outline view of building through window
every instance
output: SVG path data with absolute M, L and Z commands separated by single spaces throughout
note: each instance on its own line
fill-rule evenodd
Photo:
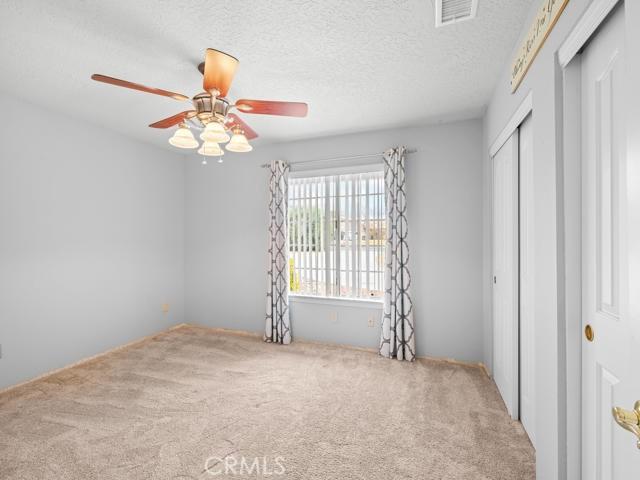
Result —
M 362 298 L 381 297 L 383 293 L 383 282 L 386 233 L 386 220 L 383 171 L 302 178 L 291 178 L 289 184 L 289 241 L 290 291 L 294 294 Z

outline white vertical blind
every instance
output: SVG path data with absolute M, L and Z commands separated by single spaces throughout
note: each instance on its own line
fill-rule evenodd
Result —
M 383 296 L 383 276 L 386 233 L 386 220 L 383 171 L 320 176 L 290 179 L 289 197 L 290 259 L 291 272 L 290 285 L 292 294 L 362 298 L 379 297 Z

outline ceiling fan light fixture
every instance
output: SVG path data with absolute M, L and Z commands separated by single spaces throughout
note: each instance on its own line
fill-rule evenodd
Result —
M 192 108 L 150 124 L 149 128 L 164 129 L 172 128 L 178 125 L 178 129 L 168 141 L 173 146 L 183 149 L 199 149 L 201 140 L 205 143 L 215 143 L 216 146 L 203 146 L 202 151 L 211 152 L 213 156 L 222 155 L 220 144 L 228 143 L 227 150 L 233 152 L 250 152 L 254 148 L 248 143 L 259 135 L 237 115 L 229 110 L 234 109 L 248 114 L 269 115 L 293 117 L 305 117 L 308 113 L 307 103 L 298 102 L 246 99 L 239 99 L 233 104 L 226 98 L 239 62 L 235 57 L 215 49 L 207 48 L 204 62 L 197 67 L 203 77 L 203 91 L 191 98 L 176 92 L 155 88 L 100 74 L 93 74 L 90 79 L 99 82 L 183 101 L 191 101 Z M 461 3 L 471 2 L 475 5 L 479 0 L 434 0 L 440 2 L 451 2 L 450 9 L 455 17 Z M 195 139 L 186 122 L 205 131 L 199 132 L 199 139 Z
M 205 142 L 224 143 L 228 142 L 230 138 L 223 125 L 217 121 L 210 121 L 205 127 L 204 131 L 200 134 L 200 138 Z
M 169 139 L 169 143 L 173 146 L 180 148 L 188 149 L 197 148 L 199 145 L 198 141 L 195 139 L 192 133 L 187 126 L 182 122 L 179 127 L 175 132 L 173 136 Z
M 217 143 L 209 141 L 205 141 L 198 151 L 198 153 L 204 156 L 220 157 L 220 156 L 224 155 L 224 152 Z
M 230 142 L 224 147 L 229 151 L 237 153 L 243 153 L 250 152 L 253 148 L 248 142 L 246 137 L 243 133 L 237 132 L 232 135 Z

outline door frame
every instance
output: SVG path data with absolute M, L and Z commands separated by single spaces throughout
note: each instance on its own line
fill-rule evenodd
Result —
M 510 138 L 513 134 L 517 133 L 521 125 L 533 112 L 533 91 L 530 90 L 491 145 L 489 149 L 489 157 L 491 165 L 490 187 L 491 193 L 491 248 L 489 252 L 491 269 L 490 269 L 491 301 L 490 321 L 491 333 L 485 338 L 490 338 L 491 364 L 492 362 L 491 375 L 492 379 L 495 366 L 494 355 L 495 351 L 493 342 L 494 336 L 493 296 L 494 280 L 494 260 L 493 255 L 494 233 L 494 220 L 493 216 L 494 210 L 494 157 Z M 519 315 L 520 307 L 520 275 L 519 262 L 521 254 L 520 249 L 520 230 L 519 226 L 520 216 L 520 178 L 521 172 L 520 168 L 519 147 L 517 147 L 517 155 L 518 182 L 516 186 L 518 202 L 517 210 L 518 218 L 518 224 L 516 228 L 518 239 L 518 247 L 517 251 L 518 263 L 517 273 L 514 277 L 513 289 L 517 292 L 517 301 L 518 321 L 514 330 L 515 336 L 514 355 L 518 363 L 517 367 L 513 371 L 512 383 L 514 387 L 513 397 L 517 402 L 512 413 L 512 418 L 519 421 L 520 415 L 520 321 Z
M 533 92 L 529 91 L 527 95 L 523 100 L 500 133 L 491 145 L 489 149 L 489 157 L 492 159 L 511 136 L 519 127 L 527 117 L 533 110 Z
M 558 231 L 558 272 L 565 277 L 558 282 L 560 323 L 564 326 L 558 332 L 564 335 L 564 352 L 560 352 L 559 383 L 565 387 L 558 392 L 566 398 L 559 399 L 561 423 L 564 416 L 564 424 L 559 431 L 565 436 L 566 480 L 580 479 L 582 466 L 582 370 L 582 224 L 581 220 L 582 206 L 582 163 L 581 152 L 582 98 L 581 91 L 582 73 L 580 51 L 618 5 L 623 4 L 625 0 L 593 0 L 570 32 L 558 51 L 556 70 L 559 74 L 559 93 L 560 115 L 559 126 L 561 133 L 560 160 L 558 164 L 558 185 L 563 190 L 559 193 L 558 216 L 562 222 Z

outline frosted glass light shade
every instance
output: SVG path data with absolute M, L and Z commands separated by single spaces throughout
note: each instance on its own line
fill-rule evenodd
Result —
M 227 144 L 225 148 L 229 151 L 239 153 L 243 153 L 251 151 L 254 148 L 249 144 L 245 135 L 240 133 L 236 133 L 231 137 L 231 141 Z
M 180 126 L 169 140 L 170 144 L 178 148 L 184 148 L 186 149 L 197 148 L 199 144 L 197 140 L 194 137 L 191 131 L 185 126 Z
M 216 142 L 205 141 L 198 151 L 199 154 L 206 156 L 214 156 L 218 157 L 224 155 L 224 152 Z
M 204 141 L 207 142 L 224 143 L 229 141 L 230 139 L 229 135 L 226 132 L 224 126 L 220 123 L 216 121 L 212 121 L 206 125 L 204 131 L 200 134 L 200 138 Z

